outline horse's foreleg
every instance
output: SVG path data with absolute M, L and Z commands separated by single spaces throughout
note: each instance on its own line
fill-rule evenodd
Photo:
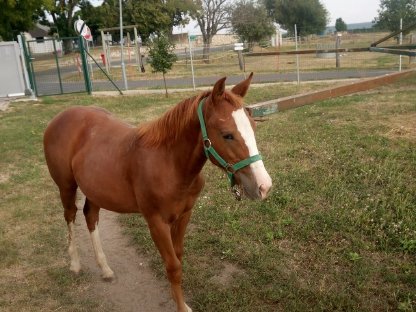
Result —
M 67 223 L 68 229 L 68 251 L 70 258 L 70 270 L 75 273 L 79 273 L 81 267 L 80 263 L 80 259 L 76 245 L 74 231 L 77 208 L 75 204 L 76 192 L 76 186 L 77 185 L 65 188 L 61 187 L 60 190 L 60 195 L 61 199 L 64 209 L 64 216 Z
M 98 225 L 99 217 L 99 207 L 95 205 L 91 202 L 87 198 L 85 202 L 84 208 L 83 210 L 88 228 L 90 233 L 92 243 L 95 254 L 96 260 L 98 264 L 102 271 L 102 277 L 106 280 L 112 280 L 114 277 L 114 273 L 108 265 L 107 260 L 102 248 L 101 241 L 99 233 Z
M 171 226 L 163 221 L 160 217 L 154 217 L 147 220 L 152 237 L 160 253 L 165 264 L 168 279 L 171 285 L 171 290 L 173 298 L 176 303 L 178 312 L 192 312 L 192 310 L 188 307 L 184 301 L 184 297 L 182 287 L 182 267 L 181 262 L 176 255 L 175 249 L 173 245 L 171 234 Z
M 186 230 L 187 225 L 189 222 L 191 215 L 191 210 L 190 210 L 184 214 L 177 220 L 172 224 L 171 231 L 171 235 L 173 244 L 175 251 L 177 257 L 180 261 L 182 264 L 183 252 L 184 238 Z

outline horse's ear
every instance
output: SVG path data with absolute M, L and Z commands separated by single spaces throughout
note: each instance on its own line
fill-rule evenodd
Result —
M 215 103 L 223 96 L 225 89 L 225 83 L 226 77 L 222 77 L 224 78 L 219 79 L 215 84 L 212 91 L 212 98 Z
M 253 76 L 253 72 L 252 71 L 248 78 L 238 84 L 233 87 L 231 91 L 235 94 L 240 96 L 243 97 L 245 96 L 247 92 L 251 82 Z

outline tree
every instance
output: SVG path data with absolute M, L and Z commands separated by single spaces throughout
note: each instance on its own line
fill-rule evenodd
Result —
M 87 24 L 91 31 L 91 33 L 95 41 L 100 35 L 99 29 L 104 27 L 106 25 L 105 12 L 105 6 L 100 6 L 96 7 L 91 4 L 88 0 L 81 0 L 79 6 L 80 10 L 75 13 L 75 21 L 78 16 Z
M 146 41 L 151 34 L 165 32 L 171 33 L 174 26 L 188 23 L 187 15 L 194 6 L 193 1 L 189 0 L 123 0 L 123 21 L 124 25 L 136 25 L 141 38 Z M 110 27 L 118 26 L 119 16 L 119 0 L 104 0 L 101 6 L 102 11 L 100 12 L 103 17 L 105 27 Z
M 376 17 L 374 21 L 376 24 L 375 26 L 379 29 L 389 30 L 393 32 L 400 29 L 400 20 L 402 17 L 404 27 L 411 24 L 415 22 L 416 18 L 416 0 L 380 0 L 380 7 L 378 11 L 378 17 Z
M 152 34 L 154 33 L 166 31 L 169 27 L 171 19 L 168 13 L 167 15 L 166 5 L 163 1 L 155 0 L 138 1 L 136 0 L 125 0 L 125 6 L 123 7 L 125 19 L 126 24 L 133 24 L 138 25 L 138 30 L 142 38 L 145 40 Z
M 297 26 L 298 34 L 303 35 L 322 33 L 325 29 L 328 21 L 328 12 L 320 0 L 263 0 L 269 14 L 272 18 L 290 33 L 293 34 L 295 23 Z
M 104 0 L 101 6 L 103 16 L 105 23 L 104 21 L 104 26 L 107 27 L 114 27 L 118 25 L 119 21 L 119 1 L 117 0 Z
M 168 34 L 172 34 L 173 28 L 175 26 L 184 26 L 189 23 L 189 15 L 195 12 L 195 6 L 193 0 L 165 0 L 166 6 L 167 11 L 170 17 L 170 23 L 168 31 Z
M 254 42 L 258 42 L 271 36 L 276 31 L 272 21 L 268 16 L 265 7 L 250 0 L 241 0 L 232 7 L 230 22 L 233 30 L 243 41 L 248 41 L 250 49 Z
M 177 59 L 177 57 L 174 51 L 174 46 L 169 40 L 165 34 L 161 34 L 156 37 L 154 37 L 150 44 L 149 49 L 149 62 L 152 68 L 152 72 L 162 72 L 166 94 L 166 98 L 168 95 L 167 87 L 166 83 L 165 74 L 172 68 L 173 64 Z
M 342 32 L 347 30 L 347 25 L 343 20 L 342 18 L 338 18 L 336 19 L 335 28 L 337 32 Z
M 12 0 L 2 1 L 0 12 L 0 40 L 13 40 L 21 32 L 30 30 L 42 14 L 44 10 L 52 6 L 52 0 L 28 0 L 24 1 Z
M 211 45 L 213 36 L 218 33 L 221 29 L 227 28 L 229 19 L 228 18 L 229 6 L 227 2 L 229 0 L 194 0 L 196 7 L 195 11 L 192 13 L 192 17 L 196 19 L 201 31 L 203 39 L 204 46 L 203 51 L 203 57 L 205 62 L 209 62 L 209 57 L 210 45 Z
M 81 0 L 56 0 L 53 7 L 51 11 L 49 12 L 51 16 L 53 21 L 53 25 L 56 29 L 57 32 L 60 37 L 76 36 L 74 28 L 74 11 L 78 6 Z

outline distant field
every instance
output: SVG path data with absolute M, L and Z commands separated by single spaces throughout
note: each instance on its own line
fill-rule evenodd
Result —
M 416 200 L 416 102 L 415 77 L 369 92 L 322 102 L 314 105 L 270 116 L 268 120 L 259 124 L 257 133 L 259 148 L 275 184 L 271 196 L 264 202 L 235 202 L 229 192 L 226 177 L 216 168 L 208 164 L 204 170 L 207 179 L 206 187 L 196 206 L 186 239 L 184 272 L 186 296 L 194 311 L 384 311 L 388 310 L 411 311 L 416 310 L 416 217 L 414 211 Z M 132 97 L 95 97 L 80 95 L 42 98 L 40 102 L 13 103 L 8 111 L 0 113 L 0 311 L 110 311 L 88 292 L 97 277 L 85 272 L 76 278 L 69 273 L 66 247 L 66 227 L 57 191 L 48 174 L 42 151 L 42 135 L 47 123 L 57 112 L 74 105 L 97 105 L 134 124 L 158 117 L 169 107 L 194 93 L 174 93 L 167 99 L 162 95 L 143 95 Z M 122 216 L 121 221 L 140 249 L 153 259 L 157 273 L 163 275 L 160 261 L 141 218 L 134 216 Z M 303 84 L 300 89 L 293 85 L 283 84 L 251 89 L 247 97 L 248 104 L 324 87 L 328 84 Z

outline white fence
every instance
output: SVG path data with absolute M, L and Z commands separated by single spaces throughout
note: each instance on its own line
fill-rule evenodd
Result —
M 0 97 L 8 97 L 13 96 L 24 95 L 25 91 L 25 85 L 23 75 L 21 60 L 21 55 L 18 43 L 16 42 L 0 42 Z

